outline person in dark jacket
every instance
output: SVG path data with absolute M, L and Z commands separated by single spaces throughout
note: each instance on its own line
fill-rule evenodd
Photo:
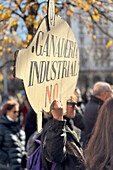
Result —
M 68 121 L 75 117 L 75 111 L 76 107 L 75 102 L 72 101 L 72 99 L 67 101 L 67 113 L 64 118 L 63 115 L 63 108 L 60 102 L 56 101 L 54 101 L 51 105 L 50 109 L 50 113 L 52 116 L 45 125 L 43 129 L 41 138 L 42 144 L 42 164 L 44 168 L 44 170 L 50 170 L 52 165 L 52 163 L 56 163 L 54 170 L 85 170 L 84 162 L 84 158 L 83 156 L 81 147 L 76 134 L 77 133 L 73 132 L 74 128 L 72 127 L 75 125 Z
M 102 106 L 99 112 L 99 113 L 95 126 L 93 130 L 92 135 L 87 146 L 85 154 L 86 162 L 86 166 L 88 169 L 89 170 L 113 170 L 113 97 L 112 97 L 106 101 L 105 102 Z
M 32 108 L 27 112 L 25 120 L 25 127 L 26 141 L 26 145 L 27 143 L 29 138 L 37 129 L 37 116 L 33 109 Z
M 21 127 L 19 121 L 18 123 L 19 105 L 17 102 L 9 100 L 4 104 L 2 109 L 1 111 L 2 115 L 0 118 L 0 170 L 22 170 L 24 169 L 25 157 L 25 134 Z
M 104 82 L 98 82 L 94 85 L 93 90 L 93 96 L 92 94 L 91 99 L 86 106 L 83 119 L 84 121 L 85 130 L 84 131 L 83 148 L 85 149 L 88 142 L 90 138 L 92 130 L 94 127 L 95 123 L 97 119 L 98 113 L 101 107 L 105 100 L 112 96 L 111 86 L 108 83 Z

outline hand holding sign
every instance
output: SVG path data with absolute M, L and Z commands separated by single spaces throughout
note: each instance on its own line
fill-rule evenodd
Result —
M 53 102 L 53 107 L 51 112 L 53 116 L 53 118 L 59 120 L 63 120 L 63 107 L 61 103 L 62 102 L 60 102 L 56 100 L 54 101 Z

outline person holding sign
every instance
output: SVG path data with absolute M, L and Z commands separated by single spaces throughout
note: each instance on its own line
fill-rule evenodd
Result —
M 70 120 L 75 117 L 76 104 L 73 100 L 72 98 L 67 101 L 67 113 L 64 118 L 63 113 L 63 107 L 61 103 L 61 102 L 55 100 L 51 105 L 50 109 L 50 113 L 52 116 L 48 121 L 44 127 L 43 130 L 41 139 L 42 143 L 42 164 L 44 169 L 46 170 L 50 170 L 53 163 L 55 163 L 56 164 L 54 170 L 71 170 L 75 169 L 80 170 L 85 170 L 84 162 L 84 158 L 83 156 L 81 147 L 77 138 L 76 133 L 73 133 L 73 129 L 72 122 L 71 124 L 68 120 L 67 122 L 66 119 L 70 119 Z

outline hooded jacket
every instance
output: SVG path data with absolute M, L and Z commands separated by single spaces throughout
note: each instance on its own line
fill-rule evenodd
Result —
M 20 125 L 19 122 L 15 122 L 8 120 L 6 116 L 1 116 L 0 119 L 0 170 L 22 170 L 24 169 L 22 165 L 22 159 L 25 152 L 25 134 L 23 130 L 22 130 Z

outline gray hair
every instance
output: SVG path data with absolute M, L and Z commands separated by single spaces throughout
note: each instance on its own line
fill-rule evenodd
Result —
M 96 96 L 102 96 L 102 93 L 108 90 L 109 87 L 110 89 L 110 85 L 108 83 L 104 82 L 99 82 L 95 84 L 93 90 L 93 95 Z

